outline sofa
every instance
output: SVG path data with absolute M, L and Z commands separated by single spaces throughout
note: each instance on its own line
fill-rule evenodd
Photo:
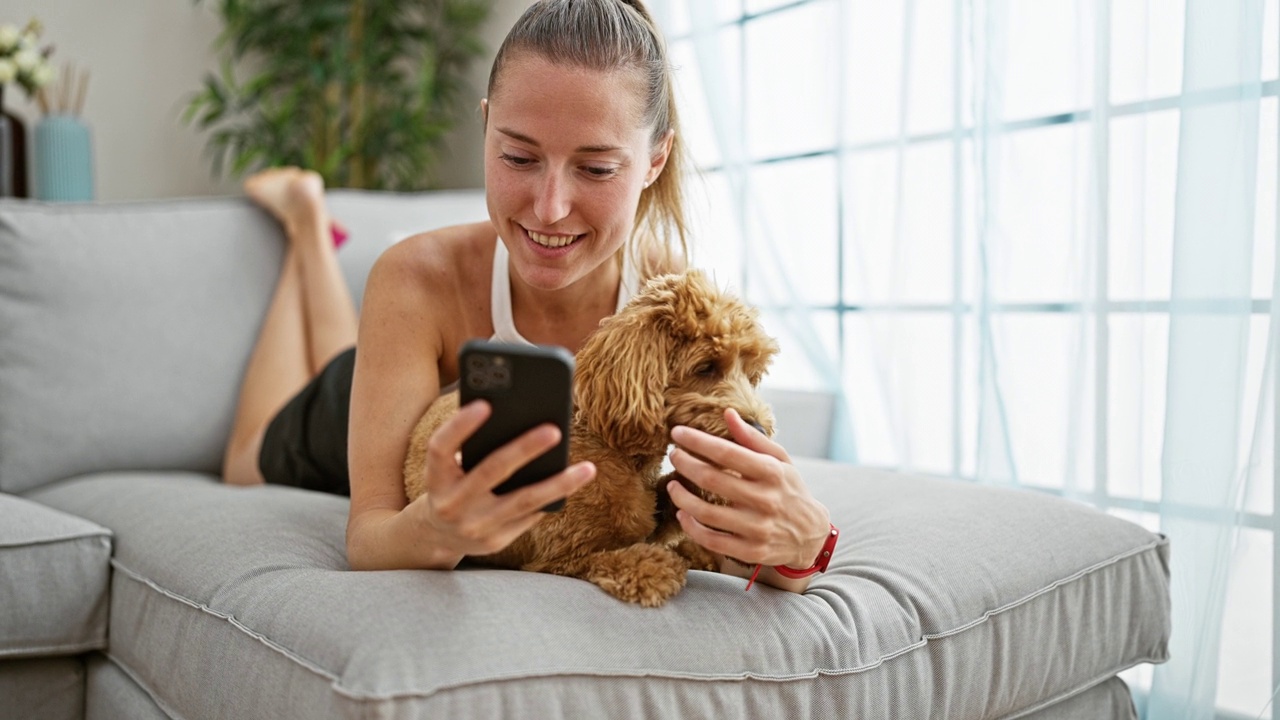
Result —
M 623 604 L 582 580 L 504 570 L 354 572 L 345 561 L 346 499 L 285 487 L 238 488 L 217 482 L 237 390 L 283 255 L 283 238 L 274 221 L 241 198 L 62 205 L 0 200 L 0 718 L 658 718 L 1089 718 L 1136 718 L 1131 692 L 1117 674 L 1141 664 L 1166 661 L 1170 628 L 1168 539 L 1078 503 L 1041 493 L 838 464 L 815 456 L 828 450 L 821 414 L 803 397 L 776 390 L 780 437 L 843 533 L 829 569 L 799 595 L 713 573 L 691 571 L 686 589 L 659 610 Z M 412 232 L 485 216 L 480 192 L 395 194 L 334 191 L 330 205 L 353 233 L 339 257 L 358 301 L 368 269 L 381 250 Z

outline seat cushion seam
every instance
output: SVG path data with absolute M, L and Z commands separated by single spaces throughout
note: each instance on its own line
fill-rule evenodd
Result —
M 1118 564 L 1126 560 L 1146 553 L 1168 543 L 1167 538 L 1161 538 L 1139 548 L 1131 549 L 1078 571 L 1071 575 L 1048 584 L 1023 597 L 991 610 L 984 612 L 982 616 L 968 623 L 952 629 L 935 633 L 928 633 L 923 636 L 925 640 L 941 639 L 967 630 L 985 623 L 995 616 L 1016 608 L 1068 584 L 1084 578 L 1101 570 Z
M 0 550 L 15 548 L 35 547 L 89 539 L 103 538 L 112 539 L 113 535 L 110 531 L 95 531 L 78 534 L 10 542 L 0 541 Z
M 8 649 L 0 649 L 0 659 L 8 660 L 27 659 L 34 659 L 57 656 L 73 656 L 81 653 L 105 648 L 105 638 L 77 643 L 57 645 L 48 645 L 36 647 L 27 647 Z

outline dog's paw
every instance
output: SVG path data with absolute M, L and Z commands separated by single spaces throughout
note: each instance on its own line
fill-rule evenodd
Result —
M 718 571 L 720 566 L 717 558 L 714 554 L 697 544 L 688 537 L 684 537 L 674 548 L 675 552 L 687 560 L 690 569 L 710 571 Z
M 683 588 L 689 563 L 671 549 L 644 543 L 639 543 L 625 548 L 599 553 L 590 559 L 589 568 L 585 578 L 618 599 L 646 607 L 659 607 Z

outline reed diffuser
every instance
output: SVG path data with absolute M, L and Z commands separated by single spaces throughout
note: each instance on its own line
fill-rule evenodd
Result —
M 81 118 L 88 89 L 89 71 L 70 64 L 64 65 L 57 81 L 41 88 L 37 95 L 37 102 L 44 117 L 36 127 L 35 140 L 35 197 L 40 200 L 57 201 L 88 201 L 94 199 L 93 163 L 91 133 Z

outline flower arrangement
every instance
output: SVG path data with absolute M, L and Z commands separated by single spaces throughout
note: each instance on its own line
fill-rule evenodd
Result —
M 46 46 L 42 49 L 38 48 L 37 42 L 44 29 L 39 21 L 33 18 L 21 29 L 11 24 L 0 24 L 0 91 L 10 82 L 15 81 L 32 97 L 36 95 L 37 90 L 50 82 L 54 77 L 55 72 L 48 59 L 53 50 L 52 46 Z

